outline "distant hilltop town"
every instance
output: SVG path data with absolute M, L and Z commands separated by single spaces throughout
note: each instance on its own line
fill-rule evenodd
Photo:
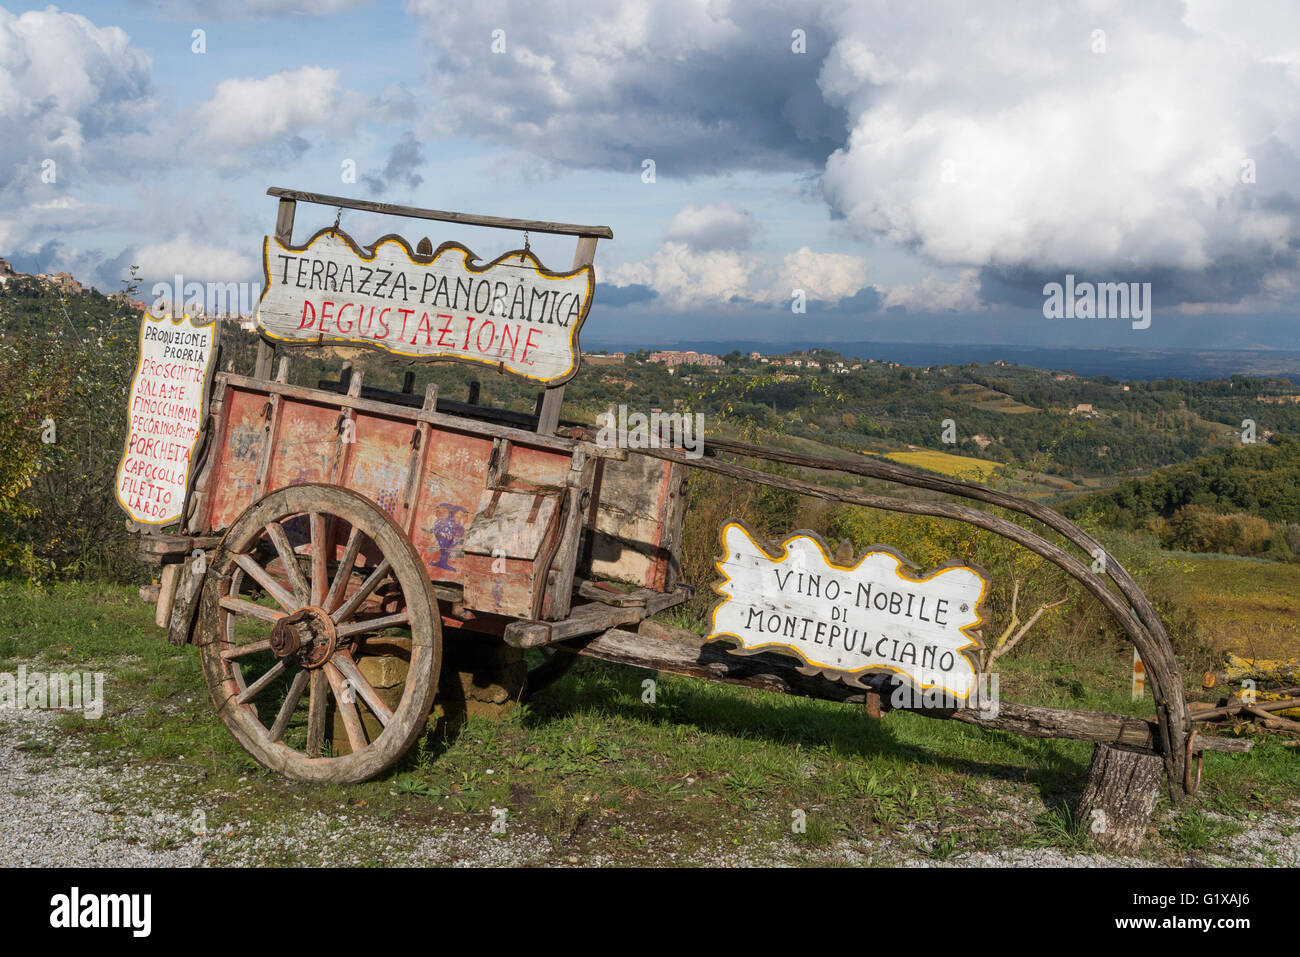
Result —
M 86 294 L 89 290 L 84 287 L 70 274 L 65 272 L 53 274 L 38 274 L 31 276 L 15 271 L 9 261 L 0 257 L 0 284 L 6 283 L 12 279 L 21 278 L 33 278 L 56 289 L 65 296 L 78 296 Z
M 636 363 L 651 363 L 665 365 L 671 373 L 677 368 L 686 366 L 708 369 L 718 369 L 728 366 L 750 366 L 766 365 L 839 374 L 860 370 L 869 364 L 884 368 L 902 368 L 901 363 L 882 360 L 856 358 L 845 360 L 822 352 L 819 356 L 812 353 L 799 352 L 768 356 L 756 351 L 743 354 L 737 350 L 724 356 L 690 350 L 663 350 L 657 351 L 641 350 L 633 353 L 620 352 L 583 352 L 583 359 L 596 365 L 622 365 L 629 361 Z
M 80 283 L 69 273 L 64 272 L 49 274 L 27 274 L 16 271 L 8 260 L 0 257 L 0 287 L 14 279 L 34 279 L 65 297 L 84 296 L 92 291 Z M 219 311 L 205 312 L 202 305 L 194 306 L 195 314 L 220 321 L 239 325 L 246 330 L 252 331 L 255 327 L 253 312 Z M 122 292 L 107 295 L 108 299 L 122 303 L 143 313 L 151 310 L 149 303 L 131 298 Z

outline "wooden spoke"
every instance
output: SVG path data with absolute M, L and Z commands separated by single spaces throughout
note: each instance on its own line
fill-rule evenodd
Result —
M 341 638 L 353 635 L 399 625 L 406 625 L 410 619 L 406 612 L 402 612 L 391 615 L 351 622 L 337 626 L 337 635 Z
M 256 618 L 273 623 L 286 616 L 287 612 L 277 610 L 242 599 L 226 596 L 219 600 L 220 607 L 238 615 L 242 615 Z
M 325 733 L 328 681 L 321 669 L 311 671 L 310 682 L 309 713 L 306 751 L 308 758 L 318 758 L 322 755 Z
M 221 658 L 227 661 L 270 650 L 270 640 L 257 641 L 227 649 L 221 651 Z
M 363 537 L 359 528 L 352 526 L 342 559 L 337 568 L 323 607 L 328 612 L 334 611 L 341 603 L 363 541 Z
M 298 565 L 296 556 L 283 526 L 277 520 L 266 524 L 266 531 L 286 571 L 289 583 L 299 603 L 307 604 L 310 597 L 309 586 Z
M 294 611 L 301 607 L 297 602 L 294 597 L 248 554 L 234 555 L 234 561 L 246 572 L 287 611 Z
M 342 720 L 353 752 L 357 752 L 368 746 L 361 719 L 355 704 L 355 695 L 348 692 L 344 677 L 333 662 L 327 662 L 320 670 L 324 671 L 334 694 L 337 709 Z
M 387 576 L 391 567 L 391 562 L 385 557 L 360 587 L 342 607 L 331 613 L 331 617 L 336 624 L 348 620 L 362 605 L 374 590 Z
M 280 741 L 295 711 L 303 693 L 309 683 L 309 672 L 300 669 L 295 675 L 287 695 L 274 722 L 268 733 L 269 739 L 274 742 Z
M 310 515 L 311 557 L 312 561 L 311 590 L 311 604 L 319 607 L 323 606 L 328 585 L 327 564 L 327 540 L 325 515 L 312 511 Z
M 381 724 L 386 727 L 393 716 L 391 711 L 359 669 L 350 656 L 345 653 L 339 653 L 331 662 L 347 680 L 369 707 Z
M 270 669 L 252 684 L 248 686 L 236 699 L 238 703 L 243 704 L 249 701 L 263 690 L 285 671 L 285 660 L 278 660 Z

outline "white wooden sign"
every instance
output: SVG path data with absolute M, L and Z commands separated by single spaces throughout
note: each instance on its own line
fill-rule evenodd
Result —
M 906 573 L 900 556 L 877 545 L 850 568 L 833 563 L 820 539 L 810 533 L 795 533 L 783 541 L 780 555 L 770 556 L 741 523 L 729 521 L 722 530 L 723 557 L 716 567 L 725 578 L 713 587 L 721 599 L 714 609 L 709 639 L 730 638 L 739 641 L 738 654 L 774 650 L 794 653 L 806 663 L 805 673 L 823 672 L 854 685 L 866 673 L 892 672 L 909 681 L 919 692 L 935 689 L 964 703 L 976 687 L 978 638 L 968 633 L 980 625 L 980 606 L 988 583 L 978 570 L 966 565 L 949 565 L 917 579 Z
M 162 526 L 179 520 L 190 481 L 193 454 L 205 421 L 208 386 L 215 361 L 218 325 L 212 321 L 199 325 L 188 318 L 156 318 L 146 313 L 142 319 L 138 364 L 129 395 L 127 440 L 116 478 L 116 500 L 137 523 Z
M 297 343 L 344 343 L 375 347 L 399 355 L 427 358 L 448 358 L 478 363 L 549 385 L 562 384 L 576 373 L 580 359 L 578 333 L 590 307 L 596 282 L 592 265 L 564 273 L 550 272 L 530 251 L 514 250 L 483 266 L 467 247 L 448 241 L 428 256 L 418 255 L 400 236 L 388 235 L 364 249 L 341 231 L 327 227 L 300 247 L 285 246 L 271 236 L 264 239 L 265 286 L 257 316 L 258 327 L 268 338 Z

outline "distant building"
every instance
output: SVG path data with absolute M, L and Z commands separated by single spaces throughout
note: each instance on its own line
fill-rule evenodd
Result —
M 35 277 L 44 284 L 52 287 L 65 296 L 83 296 L 87 291 L 71 274 L 63 272 L 55 274 L 39 274 Z
M 691 350 L 680 351 L 676 350 L 667 350 L 650 353 L 648 361 L 656 363 L 666 364 L 674 368 L 683 365 L 695 365 L 709 367 L 719 367 L 724 365 L 724 361 L 719 357 L 715 355 L 701 353 Z
M 1095 415 L 1096 413 L 1092 404 L 1088 403 L 1080 403 L 1070 410 L 1071 415 L 1079 414 L 1084 415 Z
M 749 359 L 753 361 L 763 361 L 763 358 L 762 354 L 756 351 L 754 351 L 749 354 Z

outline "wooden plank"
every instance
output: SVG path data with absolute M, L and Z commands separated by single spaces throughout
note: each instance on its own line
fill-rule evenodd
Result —
M 567 618 L 554 622 L 518 621 L 506 626 L 504 636 L 507 644 L 521 648 L 540 647 L 603 631 L 623 625 L 640 622 L 664 609 L 688 600 L 692 592 L 689 587 L 683 587 L 674 592 L 665 594 L 655 592 L 646 597 L 650 600 L 638 605 L 609 605 L 598 601 L 575 607 Z
M 190 641 L 191 632 L 200 603 L 202 588 L 206 575 L 194 572 L 193 558 L 185 559 L 172 601 L 168 626 L 168 641 L 175 646 L 182 646 Z
M 644 606 L 612 606 L 601 603 L 591 603 L 574 608 L 569 617 L 556 622 L 518 621 L 506 626 L 504 636 L 506 644 L 519 648 L 541 647 L 579 636 L 595 634 L 622 625 L 641 621 L 647 615 Z
M 509 426 L 514 426 L 532 432 L 536 423 L 536 415 L 482 405 L 476 405 L 443 398 L 438 400 L 435 396 L 436 405 L 427 407 L 427 411 L 439 411 L 445 414 L 458 415 L 478 420 L 494 421 Z M 394 391 L 366 385 L 362 387 L 361 396 L 366 399 L 412 408 L 424 408 L 422 401 L 417 397 Z M 346 388 L 337 383 L 325 380 L 318 380 L 317 388 L 329 392 L 346 394 Z M 579 424 L 562 419 L 561 424 L 571 426 Z M 626 457 L 626 450 L 612 450 Z
M 292 241 L 292 234 L 295 218 L 296 202 L 293 198 L 282 197 L 278 203 L 275 233 L 277 240 L 286 245 L 290 245 Z
M 195 507 L 184 529 L 191 534 L 197 534 L 207 527 L 211 512 L 213 497 L 210 493 L 211 475 L 220 457 L 221 441 L 225 419 L 225 400 L 226 386 L 224 381 L 214 381 L 211 396 L 201 453 L 202 461 L 192 493 L 195 503 Z
M 559 425 L 564 393 L 564 385 L 545 390 L 538 418 L 536 431 L 542 434 L 553 434 Z M 573 269 L 583 268 L 593 264 L 597 242 L 597 238 L 590 236 L 582 236 L 578 241 L 573 262 Z
M 556 436 L 546 436 L 514 428 L 421 409 L 415 410 L 403 406 L 301 386 L 271 382 L 229 373 L 221 373 L 217 378 L 222 378 L 230 386 L 247 390 L 286 396 L 334 407 L 366 411 L 414 422 L 422 421 L 441 428 L 482 436 L 508 438 L 518 445 L 527 445 L 570 454 L 579 445 L 575 439 Z
M 545 566 L 549 571 L 545 617 L 552 619 L 561 619 L 567 617 L 571 608 L 573 584 L 586 523 L 585 505 L 594 479 L 596 460 L 588 458 L 580 449 L 575 451 L 568 478 L 570 484 L 559 542 L 554 558 Z
M 259 340 L 257 350 L 253 375 L 257 379 L 263 380 L 270 378 L 274 349 L 266 340 Z
M 394 216 L 450 222 L 459 224 L 553 234 L 584 236 L 613 239 L 612 230 L 606 226 L 593 226 L 470 214 L 429 209 L 370 201 L 275 187 L 267 190 L 268 195 L 280 197 L 282 202 L 301 202 L 366 211 Z
M 254 501 L 266 493 L 266 482 L 279 431 L 281 398 L 273 393 L 268 399 L 269 407 L 267 412 L 262 445 L 259 456 L 253 495 Z
M 184 564 L 171 563 L 163 566 L 161 573 L 158 599 L 155 608 L 155 625 L 159 627 L 166 627 L 170 619 L 172 603 L 176 590 L 179 575 L 185 572 Z

